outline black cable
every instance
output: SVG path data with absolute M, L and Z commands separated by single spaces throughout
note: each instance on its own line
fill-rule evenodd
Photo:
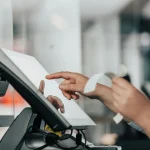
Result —
M 73 131 L 72 129 L 70 134 L 66 134 L 59 138 L 60 141 L 69 139 L 72 135 Z
M 84 147 L 82 148 L 85 148 L 86 147 L 87 141 L 85 134 L 83 131 L 84 130 L 80 130 L 83 136 L 84 136 L 85 144 L 84 142 Z
M 22 139 L 21 140 L 16 149 L 20 149 L 20 148 L 23 142 L 24 142 L 25 137 L 27 135 L 27 133 L 29 133 L 30 130 L 31 130 L 32 128 L 36 128 L 43 135 L 47 134 L 43 130 L 41 130 L 34 126 L 30 126 L 27 130 Z M 41 150 L 41 148 L 43 149 L 43 147 L 46 148 L 47 147 L 45 144 L 44 146 L 41 147 L 39 147 L 38 149 L 32 149 L 32 150 Z M 28 146 L 27 146 L 28 147 Z M 46 147 L 45 146 L 46 146 Z M 40 149 L 39 148 L 40 148 Z
M 60 146 L 58 143 L 54 143 L 60 148 L 66 150 L 72 150 L 77 148 L 81 145 L 78 145 L 74 147 L 67 148 Z M 86 139 L 85 132 L 84 134 L 83 130 L 77 130 L 79 134 L 80 131 L 84 137 L 85 143 L 84 142 L 84 147 L 81 148 L 81 150 L 86 147 L 87 140 Z
M 60 148 L 66 150 L 73 150 L 79 147 L 81 145 L 76 145 L 75 147 L 71 147 L 69 148 L 60 146 L 56 140 L 56 143 L 55 144 Z M 71 136 L 73 131 L 73 129 L 70 135 Z M 79 135 L 79 130 L 77 130 L 78 132 Z M 68 138 L 67 137 L 67 139 L 68 139 Z
M 79 147 L 81 144 L 78 144 L 74 147 L 69 147 L 71 148 L 67 147 L 64 147 L 58 144 L 58 140 L 57 142 L 58 139 L 52 139 L 54 140 L 54 144 L 58 146 L 56 147 L 66 150 L 73 150 Z M 50 135 L 50 133 L 43 132 L 45 131 L 39 129 L 35 126 L 32 126 L 28 128 L 26 134 L 29 133 L 32 128 L 35 128 L 38 132 L 39 130 L 39 134 L 40 133 L 46 137 L 48 136 L 48 133 Z M 67 136 L 69 137 L 61 138 L 60 136 L 59 140 L 62 141 L 68 139 L 72 136 L 73 130 L 71 130 L 71 133 Z M 51 145 L 48 145 L 48 143 L 40 147 L 39 147 L 31 150 L 40 150 L 45 148 Z M 85 141 L 84 148 L 86 145 L 86 137 L 83 131 L 81 130 L 77 130 L 79 135 L 80 133 L 81 132 L 84 137 Z
M 36 126 L 32 126 L 28 128 L 26 134 L 30 132 L 31 129 L 34 128 L 38 131 L 40 132 L 38 133 L 40 133 L 46 137 L 49 136 L 47 135 L 51 133 L 47 133 L 42 130 L 38 129 Z M 64 149 L 71 150 L 75 149 L 80 145 L 78 145 L 74 147 L 69 148 L 65 148 L 61 146 L 58 144 L 56 139 L 54 139 L 55 143 L 53 144 L 56 144 L 59 148 Z M 73 130 L 72 129 L 70 134 L 68 134 L 70 135 L 64 138 L 61 138 L 61 137 L 58 139 L 62 140 L 60 141 L 68 139 L 72 136 Z M 50 145 L 46 144 L 42 146 L 37 148 L 31 150 L 40 150 L 45 148 L 49 146 Z
M 27 130 L 27 131 L 25 135 L 26 136 L 28 132 L 29 134 L 30 130 L 34 128 L 38 131 L 40 131 L 38 132 L 45 136 L 48 134 L 42 130 L 41 130 L 35 126 L 30 126 Z M 41 150 L 47 147 L 49 145 L 46 144 L 42 146 L 37 148 L 31 150 Z M 29 148 L 27 145 L 26 146 Z M 31 148 L 30 147 L 30 149 L 31 149 Z

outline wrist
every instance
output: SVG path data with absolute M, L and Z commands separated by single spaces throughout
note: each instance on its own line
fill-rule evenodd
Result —
M 95 92 L 95 94 L 98 98 L 98 99 L 102 101 L 102 100 L 109 101 L 111 99 L 112 101 L 111 97 L 112 93 L 111 95 L 111 89 L 110 88 L 106 86 L 101 84 L 97 84 Z
M 99 90 L 100 90 L 98 85 L 97 84 L 95 90 L 86 94 L 82 94 L 85 96 L 90 98 L 91 99 L 98 99 L 99 101 Z
M 141 127 L 150 138 L 150 102 L 148 102 L 147 106 L 143 111 L 143 113 L 139 114 L 139 117 L 134 120 L 133 121 Z
M 142 120 L 141 119 L 141 123 L 138 124 L 143 130 L 146 135 L 150 138 L 150 117 L 146 118 L 145 117 L 144 121 Z

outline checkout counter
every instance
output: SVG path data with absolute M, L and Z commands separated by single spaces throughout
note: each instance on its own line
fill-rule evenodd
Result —
M 46 149 L 44 150 L 59 149 L 65 149 L 69 150 L 78 149 L 86 150 L 90 149 L 95 150 L 121 150 L 121 147 L 117 146 L 95 146 L 87 141 L 86 142 L 86 137 L 84 133 L 85 127 L 76 127 L 71 125 L 55 108 L 52 104 L 48 102 L 46 98 L 39 92 L 37 90 L 30 81 L 12 62 L 2 50 L 0 50 L 0 74 L 1 78 L 0 85 L 2 91 L 1 96 L 5 94 L 9 82 L 13 86 L 24 99 L 29 103 L 31 107 L 24 109 L 13 122 L 3 137 L 0 143 L 0 150 L 39 150 Z M 65 131 L 67 130 L 76 130 L 77 134 L 75 135 L 71 132 L 71 134 L 66 134 Z M 45 129 L 46 125 L 50 127 L 54 132 L 49 132 Z M 57 130 L 63 134 L 61 135 L 55 134 Z

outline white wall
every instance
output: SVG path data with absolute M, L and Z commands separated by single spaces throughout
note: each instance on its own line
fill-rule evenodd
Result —
M 0 0 L 0 47 L 9 48 L 7 49 L 12 49 L 13 45 L 13 22 L 12 11 L 11 0 L 4 0 L 6 1 Z
M 29 31 L 27 36 L 28 38 L 28 53 L 35 56 L 50 73 L 67 70 L 68 71 L 74 71 L 81 72 L 82 68 L 81 65 L 81 50 L 80 37 L 81 39 L 80 32 L 80 23 L 79 4 L 78 0 L 72 0 L 74 1 L 66 0 L 45 0 L 41 3 L 40 8 L 34 15 L 30 16 L 27 16 L 31 19 L 28 23 L 28 24 L 33 31 Z
M 120 35 L 119 31 L 120 31 L 119 21 L 119 17 L 114 15 L 104 19 L 97 22 L 83 34 L 83 67 L 84 73 L 90 76 L 96 73 L 108 72 L 109 71 L 117 72 L 117 68 L 120 63 Z
M 95 74 L 97 73 L 101 73 L 110 71 L 113 72 L 117 72 L 118 68 L 118 66 L 120 63 L 120 31 L 119 16 L 115 15 L 104 19 L 97 22 L 87 30 L 83 33 L 83 73 L 88 76 L 90 77 Z M 92 115 L 104 115 L 104 105 L 96 101 L 90 101 L 86 98 L 85 97 L 86 101 L 84 101 L 84 107 L 86 112 Z M 104 77 L 101 81 L 101 83 L 104 83 L 110 86 L 112 82 L 107 79 L 107 81 Z M 94 109 L 90 109 L 92 104 Z
M 137 33 L 133 33 L 129 35 L 126 39 L 123 44 L 123 63 L 127 66 L 129 74 L 131 75 L 131 79 L 133 84 L 138 88 L 140 88 L 140 87 L 142 80 L 142 57 L 140 55 L 140 39 L 138 34 Z

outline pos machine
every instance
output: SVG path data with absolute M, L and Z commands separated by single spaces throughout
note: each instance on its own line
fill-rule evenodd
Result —
M 65 99 L 62 94 L 58 87 L 58 84 L 54 81 L 45 81 L 47 85 L 44 93 L 57 96 L 61 99 L 65 106 L 66 110 L 65 114 L 63 116 L 45 97 L 48 95 L 42 95 L 42 93 L 38 91 L 38 87 L 41 79 L 42 81 L 48 73 L 35 58 L 30 56 L 11 51 L 4 49 L 0 49 L 0 74 L 6 83 L 10 83 L 29 104 L 32 107 L 25 108 L 18 116 L 13 122 L 3 137 L 0 143 L 0 150 L 39 150 L 46 149 L 44 150 L 57 149 L 81 149 L 86 150 L 90 149 L 111 150 L 120 150 L 120 147 L 114 146 L 95 146 L 90 143 L 86 141 L 86 137 L 84 131 L 87 127 L 95 124 L 83 110 L 73 101 L 70 102 Z M 54 132 L 49 132 L 45 130 L 45 126 L 49 126 Z M 66 134 L 65 130 L 71 130 L 70 134 Z M 76 135 L 72 134 L 73 129 L 77 131 Z M 57 131 L 61 132 L 61 136 L 54 133 Z

